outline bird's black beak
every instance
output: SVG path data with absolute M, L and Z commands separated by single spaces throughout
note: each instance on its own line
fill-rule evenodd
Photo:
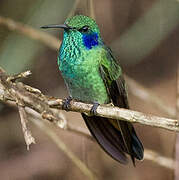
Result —
M 50 28 L 61 28 L 65 30 L 71 29 L 73 28 L 65 24 L 60 24 L 62 25 L 45 25 L 40 28 L 43 28 L 45 29 Z

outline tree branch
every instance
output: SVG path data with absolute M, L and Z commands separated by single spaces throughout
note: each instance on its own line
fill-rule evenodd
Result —
M 61 41 L 56 38 L 52 36 L 47 33 L 43 32 L 39 30 L 37 30 L 27 25 L 23 24 L 19 22 L 15 22 L 15 21 L 9 18 L 7 18 L 0 16 L 0 24 L 6 26 L 9 30 L 14 31 L 16 31 L 22 34 L 35 40 L 37 40 L 48 46 L 53 49 L 57 49 L 58 46 L 59 48 Z M 50 45 L 49 43 L 50 41 Z
M 20 82 L 14 83 L 13 82 L 6 80 L 10 77 L 0 68 L 0 88 L 2 89 L 0 92 L 0 100 L 3 102 L 7 102 L 7 98 L 10 101 L 16 101 L 17 98 L 22 100 L 25 106 L 30 108 L 36 111 L 41 114 L 42 118 L 52 121 L 59 124 L 59 118 L 53 113 L 53 108 L 58 109 L 62 109 L 63 103 L 63 99 L 60 99 L 43 95 L 39 90 L 34 90 L 34 88 L 27 86 Z M 135 111 L 107 105 L 100 105 L 97 109 L 97 116 L 105 117 L 119 120 L 126 121 L 133 123 L 138 123 L 144 125 L 161 128 L 177 132 L 179 132 L 179 125 L 177 120 L 145 114 L 145 113 Z M 89 104 L 72 100 L 70 104 L 69 112 L 70 111 L 90 114 L 90 111 L 92 107 L 92 104 Z
M 135 111 L 112 106 L 104 105 L 100 105 L 97 109 L 97 116 L 105 117 L 118 120 L 127 121 L 133 123 L 138 123 L 144 125 L 161 128 L 173 131 L 179 132 L 179 125 L 177 120 L 173 119 L 165 118 L 147 114 L 140 112 Z M 78 102 L 73 100 L 72 102 L 71 100 L 69 111 L 72 111 L 77 112 L 90 114 L 90 111 L 92 107 L 92 104 L 82 103 L 84 102 Z M 63 104 L 63 100 L 61 99 L 55 99 L 54 97 L 54 100 L 49 100 L 48 104 L 49 104 L 51 108 L 63 109 L 62 108 Z
M 176 160 L 175 166 L 174 177 L 175 175 L 174 179 L 177 180 L 179 179 L 179 134 L 177 134 L 175 140 L 176 142 L 174 152 L 175 162 Z M 176 77 L 177 78 L 176 81 L 176 117 L 179 122 L 179 62 L 177 62 L 177 66 Z
M 147 159 L 157 164 L 158 164 L 163 167 L 173 170 L 175 169 L 175 161 L 173 159 L 161 156 L 161 155 L 153 151 L 146 149 L 145 148 L 144 155 L 144 159 Z
M 59 117 L 59 110 L 57 114 L 54 109 L 62 109 L 63 100 L 46 96 L 42 94 L 40 90 L 34 88 L 23 84 L 19 82 L 13 82 L 9 81 L 9 77 L 13 80 L 16 78 L 7 75 L 5 71 L 0 67 L 0 101 L 12 105 L 19 105 L 17 99 L 20 99 L 24 106 L 26 112 L 32 114 L 32 111 L 38 114 L 37 119 L 42 118 L 54 123 L 59 127 L 66 130 L 70 131 L 83 136 L 91 140 L 94 140 L 85 129 L 78 127 L 66 122 L 65 118 Z M 121 120 L 125 120 L 133 123 L 137 122 L 144 125 L 148 125 L 156 127 L 168 129 L 168 130 L 179 131 L 179 126 L 178 128 L 177 120 L 170 119 L 149 115 L 143 113 L 130 110 L 123 109 L 116 107 L 106 106 L 100 105 L 97 110 L 98 115 L 103 117 L 107 117 Z M 170 169 L 174 169 L 174 162 L 172 159 L 160 156 L 159 154 L 150 150 L 145 150 L 145 158 L 154 162 L 162 166 Z M 92 106 L 93 105 L 75 101 L 72 100 L 70 110 L 76 112 L 81 112 L 90 113 L 90 111 Z
M 24 107 L 20 105 L 18 105 L 18 108 L 21 121 L 22 128 L 24 135 L 25 141 L 27 146 L 27 150 L 29 150 L 29 146 L 33 143 L 35 144 L 35 140 L 31 133 L 31 132 L 28 127 L 27 124 L 28 120 L 27 122 L 27 117 L 26 112 Z

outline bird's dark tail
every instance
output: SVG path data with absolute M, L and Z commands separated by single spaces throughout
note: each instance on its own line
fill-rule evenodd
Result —
M 135 163 L 135 158 L 140 160 L 143 159 L 143 152 L 144 150 L 142 145 L 136 134 L 134 129 L 132 125 L 129 123 L 120 121 L 120 126 L 122 133 L 123 131 L 125 132 L 121 134 L 121 132 L 111 123 L 109 119 L 95 116 L 88 116 L 84 114 L 82 114 L 83 119 L 84 118 L 85 122 L 91 133 L 97 141 L 102 148 L 113 158 L 121 163 L 125 164 L 128 162 L 125 153 L 128 153 L 131 157 L 133 161 L 134 165 Z
M 122 121 L 117 121 L 118 126 L 120 130 L 120 132 L 122 135 L 123 140 L 127 149 L 126 153 L 128 153 L 131 157 L 132 161 L 135 167 L 135 158 L 139 160 L 141 160 L 143 159 L 143 155 L 144 149 L 142 144 L 137 136 L 137 135 L 133 126 L 131 123 Z

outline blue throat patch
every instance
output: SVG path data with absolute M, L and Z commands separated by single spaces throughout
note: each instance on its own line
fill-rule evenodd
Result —
M 98 44 L 98 34 L 96 33 L 92 33 L 94 34 L 83 34 L 83 42 L 85 46 L 87 49 L 91 49 L 93 46 L 97 46 Z

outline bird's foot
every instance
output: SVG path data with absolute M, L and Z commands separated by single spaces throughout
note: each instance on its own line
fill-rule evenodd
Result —
M 70 102 L 74 99 L 70 96 L 66 98 L 65 98 L 63 102 L 62 109 L 68 111 L 69 111 L 70 106 Z
M 94 102 L 92 107 L 90 111 L 91 116 L 92 115 L 96 115 L 97 113 L 97 109 L 100 104 L 98 102 Z

